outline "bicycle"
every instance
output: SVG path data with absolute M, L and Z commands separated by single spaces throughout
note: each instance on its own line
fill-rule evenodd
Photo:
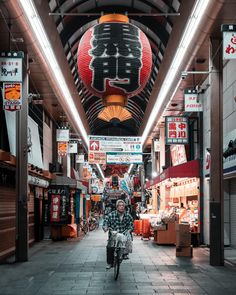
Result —
M 127 236 L 129 232 L 127 230 L 122 233 L 118 233 L 118 232 L 111 229 L 109 229 L 111 236 L 111 243 L 113 244 L 114 248 L 114 258 L 113 262 L 114 272 L 114 279 L 117 280 L 119 274 L 120 266 L 124 258 L 124 251 L 126 248 L 126 243 L 128 238 Z
M 92 231 L 99 228 L 99 216 L 93 213 L 92 212 L 88 219 L 89 232 L 90 231 Z
M 84 234 L 88 234 L 87 233 L 89 229 L 89 225 L 88 222 L 85 218 L 81 217 L 78 225 L 78 229 L 80 232 L 80 230 L 84 232 Z

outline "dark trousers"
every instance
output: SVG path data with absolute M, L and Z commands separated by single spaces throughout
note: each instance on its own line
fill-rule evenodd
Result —
M 107 264 L 109 264 L 113 265 L 114 259 L 114 247 L 110 247 L 108 246 L 106 247 L 107 255 Z

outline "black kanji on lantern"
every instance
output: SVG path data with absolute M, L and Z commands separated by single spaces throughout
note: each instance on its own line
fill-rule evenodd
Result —
M 120 23 L 104 23 L 94 27 L 92 43 L 92 48 L 89 53 L 93 57 L 90 64 L 90 68 L 93 72 L 93 78 L 92 87 L 101 92 L 106 92 L 106 79 L 113 80 L 109 82 L 111 86 L 120 88 L 129 94 L 139 88 L 140 84 L 140 71 L 142 64 L 142 45 L 140 41 L 139 29 L 133 25 Z

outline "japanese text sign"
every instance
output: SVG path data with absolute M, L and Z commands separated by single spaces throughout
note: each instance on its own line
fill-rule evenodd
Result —
M 202 100 L 200 96 L 195 89 L 186 89 L 184 94 L 185 102 L 185 112 L 201 112 L 203 111 L 203 107 Z
M 142 164 L 143 162 L 142 153 L 123 153 L 109 152 L 111 153 L 107 153 L 107 158 L 106 160 L 108 164 Z
M 165 123 L 166 129 L 166 144 L 188 144 L 188 119 L 187 117 L 179 116 L 175 116 L 171 117 L 166 117 L 166 125 Z
M 142 153 L 142 146 L 141 137 L 128 137 L 96 136 L 90 135 L 89 138 L 89 163 L 92 164 L 106 164 L 106 153 L 110 152 L 123 153 Z
M 62 157 L 67 155 L 68 151 L 68 142 L 58 142 L 58 155 Z
M 170 147 L 172 163 L 173 166 L 179 165 L 184 163 L 187 162 L 186 152 L 185 150 L 185 146 L 183 145 L 171 145 Z
M 108 95 L 123 95 L 126 97 L 130 97 L 141 91 L 146 84 L 151 72 L 152 62 L 152 56 L 150 44 L 145 34 L 137 27 L 131 23 L 115 22 L 105 22 L 98 24 L 86 31 L 81 40 L 78 49 L 78 54 L 77 58 L 79 74 L 84 84 L 91 92 L 100 97 L 105 97 Z
M 69 129 L 57 129 L 56 132 L 56 141 L 70 142 L 69 141 Z
M 0 81 L 5 82 L 22 82 L 22 59 L 24 56 L 23 52 L 1 52 L 0 57 Z
M 76 156 L 76 163 L 84 163 L 85 159 L 84 161 L 84 154 L 79 154 L 77 155 Z
M 10 111 L 13 111 L 20 110 L 22 105 L 22 88 L 21 83 L 3 83 L 3 109 Z
M 236 59 L 236 25 L 222 25 L 223 37 L 223 59 Z
M 78 144 L 76 143 L 69 143 L 68 149 L 68 153 L 70 153 L 73 154 L 71 153 L 76 154 L 78 150 Z
M 89 53 L 92 57 L 90 67 L 93 71 L 92 87 L 99 92 L 106 92 L 106 79 L 114 80 L 111 86 L 123 89 L 126 94 L 135 91 L 140 85 L 140 70 L 142 66 L 142 45 L 140 41 L 139 30 L 138 28 L 130 24 L 114 23 L 104 23 L 94 26 L 92 42 L 92 48 Z M 116 82 L 115 79 L 118 72 L 118 78 L 126 81 L 122 84 L 120 81 Z M 116 41 L 113 41 L 114 37 Z M 125 65 L 127 68 L 125 71 Z M 128 79 L 129 83 L 126 82 Z
M 60 220 L 60 197 L 62 196 L 58 195 L 52 195 L 51 198 L 51 216 L 50 221 L 53 222 L 59 222 Z
M 68 187 L 64 186 L 58 186 L 51 186 L 48 191 L 50 206 L 50 222 L 55 223 L 53 222 L 58 222 L 62 224 L 68 223 L 68 218 L 69 198 L 69 194 Z
M 154 152 L 160 152 L 161 149 L 161 145 L 159 140 L 155 140 L 154 143 Z

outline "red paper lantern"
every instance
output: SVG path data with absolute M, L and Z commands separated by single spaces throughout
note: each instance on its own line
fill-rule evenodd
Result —
M 131 97 L 142 91 L 146 84 L 150 75 L 152 64 L 152 51 L 148 40 L 146 36 L 139 28 L 132 24 L 128 23 L 128 18 L 123 15 L 110 14 L 112 15 L 106 15 L 100 18 L 100 23 L 89 29 L 83 36 L 79 44 L 77 60 L 79 74 L 85 86 L 95 95 L 104 99 L 104 105 L 125 105 L 127 98 Z

